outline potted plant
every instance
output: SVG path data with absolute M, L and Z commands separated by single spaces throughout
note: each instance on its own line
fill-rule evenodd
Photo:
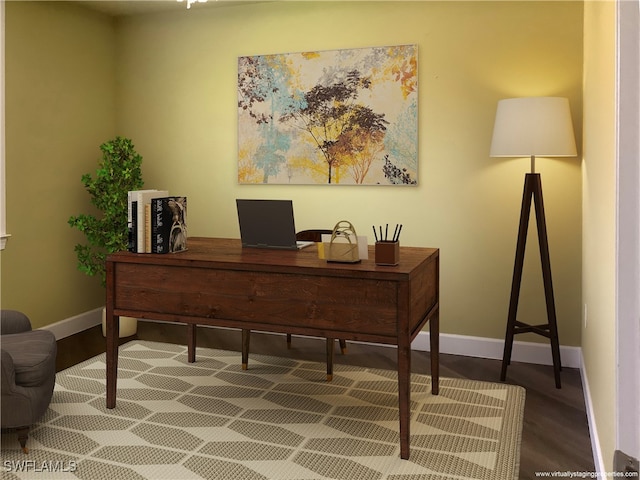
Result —
M 119 136 L 99 146 L 103 156 L 95 173 L 95 178 L 88 174 L 83 174 L 81 181 L 91 197 L 91 203 L 100 211 L 100 215 L 84 214 L 70 217 L 68 221 L 69 225 L 78 229 L 86 235 L 87 244 L 77 244 L 74 249 L 78 259 L 78 269 L 90 276 L 100 276 L 102 286 L 106 286 L 106 256 L 110 253 L 127 250 L 128 242 L 128 191 L 141 189 L 143 185 L 141 170 L 142 157 L 137 153 L 131 140 Z M 135 335 L 137 328 L 137 320 L 120 317 L 120 337 Z M 103 313 L 103 334 L 105 331 L 104 311 Z

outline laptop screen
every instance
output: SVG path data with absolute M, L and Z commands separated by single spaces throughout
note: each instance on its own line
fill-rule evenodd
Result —
M 297 249 L 292 200 L 272 200 L 236 199 L 240 233 L 243 247 L 291 249 Z

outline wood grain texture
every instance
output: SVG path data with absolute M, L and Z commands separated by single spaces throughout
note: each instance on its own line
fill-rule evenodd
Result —
M 439 253 L 437 249 L 403 247 L 400 265 L 392 267 L 377 267 L 372 259 L 355 265 L 329 264 L 318 258 L 315 246 L 299 251 L 280 251 L 242 248 L 239 240 L 196 238 L 189 240 L 189 250 L 175 255 L 137 255 L 125 252 L 110 255 L 108 263 L 111 274 L 107 299 L 113 303 L 113 314 L 127 316 L 259 330 L 312 335 L 381 343 L 397 343 L 398 327 L 414 335 L 421 330 L 429 317 L 426 313 L 437 307 L 439 291 Z
M 379 266 L 370 258 L 355 264 L 329 263 L 319 258 L 315 246 L 302 251 L 243 248 L 239 240 L 214 238 L 190 238 L 188 251 L 165 255 L 118 253 L 107 256 L 107 295 L 106 312 L 107 350 L 106 407 L 111 409 L 116 407 L 118 352 L 116 348 L 118 316 L 160 319 L 188 324 L 238 328 L 244 334 L 243 369 L 248 367 L 248 337 L 251 330 L 308 335 L 330 339 L 355 340 L 397 345 L 397 362 L 401 459 L 409 459 L 410 452 L 411 341 L 431 317 L 436 320 L 430 325 L 432 358 L 432 394 L 438 394 L 438 368 L 439 250 L 431 248 L 401 247 L 399 262 L 392 267 Z M 327 343 L 327 378 L 332 379 L 333 340 Z M 188 346 L 193 347 L 195 330 L 189 330 Z M 196 357 L 191 347 L 188 353 L 189 359 Z

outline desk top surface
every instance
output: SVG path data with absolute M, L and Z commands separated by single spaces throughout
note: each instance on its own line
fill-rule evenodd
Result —
M 303 270 L 307 273 L 315 270 L 324 274 L 331 272 L 339 276 L 364 275 L 385 278 L 409 275 L 421 265 L 438 259 L 439 253 L 438 248 L 400 247 L 400 263 L 396 266 L 377 266 L 374 261 L 374 246 L 369 245 L 369 258 L 358 263 L 334 263 L 318 258 L 317 246 L 313 245 L 299 250 L 288 250 L 249 248 L 243 248 L 239 239 L 233 239 L 198 237 L 190 237 L 188 241 L 188 250 L 171 254 L 139 254 L 128 252 L 111 253 L 107 258 L 107 262 L 131 263 L 201 267 L 206 268 L 223 268 L 261 271 L 286 270 L 292 271 Z

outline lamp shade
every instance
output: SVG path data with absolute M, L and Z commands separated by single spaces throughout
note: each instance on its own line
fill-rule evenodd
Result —
M 577 155 L 576 147 L 570 110 L 568 99 L 559 97 L 524 97 L 500 100 L 498 104 L 494 127 L 490 153 L 492 157 L 546 156 L 553 157 L 569 157 Z

